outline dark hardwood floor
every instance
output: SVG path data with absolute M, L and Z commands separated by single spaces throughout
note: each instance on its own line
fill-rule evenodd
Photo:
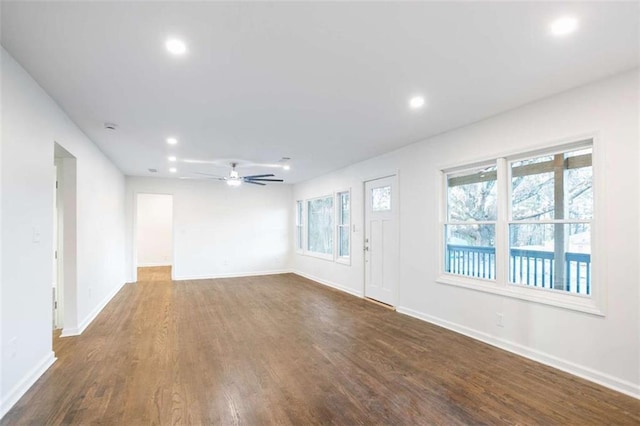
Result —
M 82 336 L 53 339 L 58 360 L 4 418 L 1 425 L 89 424 L 124 425 L 153 424 L 298 424 L 408 424 L 550 424 L 603 425 L 640 424 L 640 401 L 463 336 L 287 273 L 286 275 L 178 282 L 162 281 L 141 281 L 124 287 Z

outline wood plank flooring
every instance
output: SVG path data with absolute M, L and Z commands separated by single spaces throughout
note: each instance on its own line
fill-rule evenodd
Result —
M 162 424 L 292 424 L 296 425 L 323 424 L 357 425 L 362 424 L 544 424 L 607 425 L 640 424 L 640 401 L 446 330 L 290 274 L 258 277 L 192 281 L 143 281 L 125 286 L 81 336 L 53 339 L 58 360 L 2 420 L 1 425 L 90 424 L 121 425 Z
M 138 281 L 142 282 L 155 281 L 171 281 L 171 266 L 156 266 L 154 267 L 137 267 L 137 273 Z

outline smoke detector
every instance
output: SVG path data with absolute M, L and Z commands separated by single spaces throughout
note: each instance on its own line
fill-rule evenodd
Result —
M 113 131 L 117 129 L 117 125 L 114 123 L 105 122 L 104 125 L 104 127 L 105 129 Z

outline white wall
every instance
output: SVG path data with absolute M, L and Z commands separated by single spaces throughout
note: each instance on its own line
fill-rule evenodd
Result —
M 126 177 L 127 254 L 129 280 L 135 281 L 134 238 L 136 225 L 134 221 L 136 193 L 173 194 L 173 238 L 174 254 L 172 271 L 174 279 L 192 279 L 282 272 L 288 270 L 290 257 L 290 221 L 293 213 L 289 207 L 291 203 L 291 186 L 278 184 L 263 186 L 244 185 L 235 189 L 221 182 L 211 181 Z
M 151 266 L 172 265 L 172 245 L 173 199 L 172 195 L 160 194 L 138 194 L 137 201 L 137 212 L 136 219 L 137 229 L 136 242 L 137 266 Z
M 356 294 L 363 293 L 362 223 L 362 181 L 398 170 L 400 185 L 400 267 L 399 310 L 539 360 L 640 397 L 640 365 L 639 222 L 638 139 L 639 135 L 638 74 L 636 70 L 558 95 L 354 165 L 326 176 L 296 185 L 290 208 L 293 212 L 295 200 L 313 197 L 346 187 L 352 187 L 354 232 L 352 265 L 348 266 L 298 254 L 293 255 L 292 267 L 295 271 Z M 608 289 L 607 315 L 603 317 L 477 291 L 437 283 L 439 227 L 438 223 L 439 171 L 442 167 L 491 158 L 518 150 L 527 151 L 542 144 L 597 133 L 604 173 L 596 178 L 596 185 L 601 185 L 600 216 L 595 218 L 603 256 L 600 263 Z M 496 312 L 504 312 L 504 328 L 496 327 Z
M 124 177 L 7 52 L 2 48 L 0 54 L 2 73 L 2 156 L 1 171 L 2 215 L 1 219 L 2 239 L 1 304 L 0 415 L 4 414 L 54 360 L 52 349 L 52 307 L 51 298 L 53 223 L 53 176 L 54 140 L 77 158 L 77 310 L 75 318 L 65 319 L 65 329 L 81 331 L 124 282 Z

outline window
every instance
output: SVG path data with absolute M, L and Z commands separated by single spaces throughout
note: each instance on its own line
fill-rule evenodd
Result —
M 303 231 L 304 227 L 303 220 L 303 201 L 299 200 L 296 203 L 296 229 L 295 238 L 296 250 L 301 251 L 303 250 Z
M 337 252 L 339 260 L 348 260 L 350 256 L 350 195 L 349 191 L 344 191 L 336 194 L 338 210 L 337 211 L 337 239 L 338 243 Z
M 593 193 L 592 150 L 589 148 L 527 158 L 510 162 L 511 219 L 509 223 L 509 283 L 545 288 L 583 295 L 591 295 L 591 220 L 593 216 Z
M 443 243 L 442 275 L 438 281 L 600 314 L 599 300 L 592 299 L 595 290 L 592 284 L 591 233 L 594 208 L 592 149 L 592 139 L 558 148 L 498 159 L 468 167 L 455 168 L 443 172 L 445 193 L 442 227 Z
M 324 255 L 333 255 L 333 214 L 333 196 L 326 196 L 328 197 L 319 198 L 307 201 L 307 251 L 313 253 Z
M 385 187 L 373 188 L 371 193 L 372 199 L 372 211 L 387 211 L 391 210 L 391 186 L 383 186 Z
M 447 219 L 445 224 L 446 246 L 445 271 L 450 273 L 491 280 L 496 278 L 495 248 L 497 209 L 497 173 L 495 163 L 480 168 L 449 174 L 447 178 Z

